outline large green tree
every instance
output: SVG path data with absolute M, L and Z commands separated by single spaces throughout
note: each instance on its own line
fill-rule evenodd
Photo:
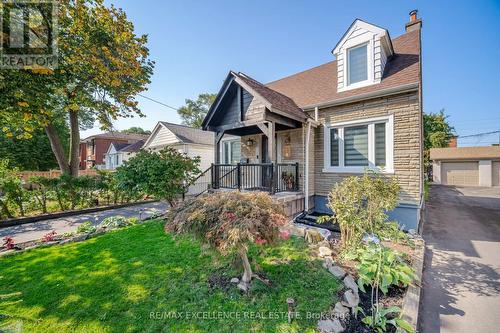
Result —
M 146 46 L 147 36 L 137 36 L 134 32 L 134 27 L 122 10 L 113 6 L 105 6 L 102 0 L 63 0 L 58 2 L 59 7 L 58 28 L 58 66 L 54 69 L 41 68 L 32 66 L 17 70 L 1 70 L 0 75 L 0 99 L 1 120 L 11 125 L 5 132 L 20 138 L 30 137 L 35 129 L 42 127 L 45 131 L 59 166 L 63 172 L 73 175 L 78 174 L 79 156 L 80 128 L 83 121 L 97 120 L 103 129 L 109 129 L 113 120 L 121 117 L 142 116 L 134 96 L 146 89 L 153 69 L 153 62 L 148 58 L 149 52 Z M 69 148 L 69 156 L 65 155 L 61 137 L 57 133 L 54 124 L 62 119 L 68 119 L 70 131 Z
M 444 109 L 443 109 L 436 113 L 424 114 L 424 166 L 427 172 L 430 167 L 429 150 L 432 148 L 440 148 L 447 147 L 451 138 L 452 138 L 456 135 L 454 127 L 450 125 L 445 114 Z
M 217 94 L 203 93 L 198 96 L 197 100 L 185 99 L 185 105 L 178 109 L 178 113 L 182 119 L 183 124 L 196 128 L 201 128 L 202 123 L 210 107 L 215 100 Z

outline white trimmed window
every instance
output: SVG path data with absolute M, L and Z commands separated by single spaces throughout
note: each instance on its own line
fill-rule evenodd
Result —
M 363 45 L 351 48 L 347 50 L 347 57 L 348 79 L 348 85 L 354 84 L 368 80 L 368 58 L 367 54 L 368 50 L 367 44 L 363 44 Z
M 222 141 L 221 148 L 221 154 L 222 158 L 221 160 L 223 164 L 236 164 L 240 162 L 241 156 L 241 144 L 240 139 L 236 139 L 238 140 L 232 140 Z
M 347 172 L 360 173 L 368 169 L 390 173 L 394 172 L 393 169 L 393 115 L 389 116 L 339 123 L 330 124 L 325 126 L 324 139 L 324 168 L 323 172 Z

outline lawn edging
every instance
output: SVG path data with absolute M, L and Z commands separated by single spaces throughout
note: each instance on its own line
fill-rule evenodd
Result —
M 414 329 L 416 333 L 418 328 L 419 308 L 422 283 L 422 276 L 425 247 L 425 241 L 422 239 L 414 239 L 416 247 L 412 266 L 415 272 L 416 277 L 416 281 L 408 286 L 408 288 L 403 299 L 402 312 L 402 319 L 406 320 Z M 403 333 L 407 332 L 400 328 L 395 332 L 399 333 Z
M 128 203 L 113 205 L 104 206 L 88 208 L 79 210 L 72 210 L 54 213 L 37 215 L 37 216 L 22 217 L 3 220 L 0 221 L 0 229 L 2 228 L 31 223 L 48 220 L 65 217 L 96 212 L 126 207 L 144 204 L 156 202 L 160 200 L 148 200 L 138 202 Z

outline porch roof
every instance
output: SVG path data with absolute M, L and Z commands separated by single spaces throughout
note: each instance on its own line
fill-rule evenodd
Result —
M 237 129 L 247 128 L 249 132 L 259 131 L 258 124 L 265 122 L 272 121 L 276 123 L 278 127 L 283 126 L 289 128 L 294 128 L 299 127 L 301 123 L 305 122 L 309 116 L 297 106 L 295 102 L 290 98 L 268 87 L 254 79 L 242 73 L 238 73 L 230 71 L 223 84 L 216 98 L 202 124 L 203 129 L 217 132 L 222 131 L 229 133 Z M 259 102 L 256 105 L 245 104 L 244 98 L 244 94 Z M 226 117 L 231 119 L 222 123 L 220 120 Z M 246 114 L 249 107 L 252 114 Z

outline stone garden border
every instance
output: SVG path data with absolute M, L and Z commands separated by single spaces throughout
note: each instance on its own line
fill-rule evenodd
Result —
M 154 202 L 158 202 L 160 200 L 149 200 L 145 201 L 136 202 L 105 206 L 95 207 L 78 210 L 72 210 L 54 213 L 37 215 L 38 216 L 32 216 L 15 218 L 0 220 L 0 228 L 2 228 L 30 223 L 71 216 L 90 213 L 132 206 L 150 203 Z
M 341 300 L 337 302 L 331 312 L 333 317 L 324 319 L 318 321 L 318 327 L 319 331 L 339 333 L 344 332 L 341 319 L 345 318 L 353 308 L 357 307 L 359 300 L 358 287 L 356 282 L 352 276 L 346 273 L 344 269 L 339 266 L 335 266 L 331 258 L 327 253 L 332 251 L 326 247 L 320 245 L 332 234 L 327 230 L 296 223 L 292 221 L 282 228 L 293 235 L 304 237 L 307 242 L 314 242 L 319 243 L 318 256 L 324 260 L 323 267 L 342 282 L 344 286 L 341 296 Z M 421 291 L 422 276 L 425 247 L 425 242 L 420 236 L 413 233 L 409 233 L 410 238 L 415 242 L 415 250 L 412 264 L 416 277 L 416 281 L 409 285 L 403 298 L 402 313 L 402 318 L 408 322 L 414 329 L 416 333 L 418 328 L 419 307 Z M 396 333 L 405 333 L 407 332 L 399 328 Z

